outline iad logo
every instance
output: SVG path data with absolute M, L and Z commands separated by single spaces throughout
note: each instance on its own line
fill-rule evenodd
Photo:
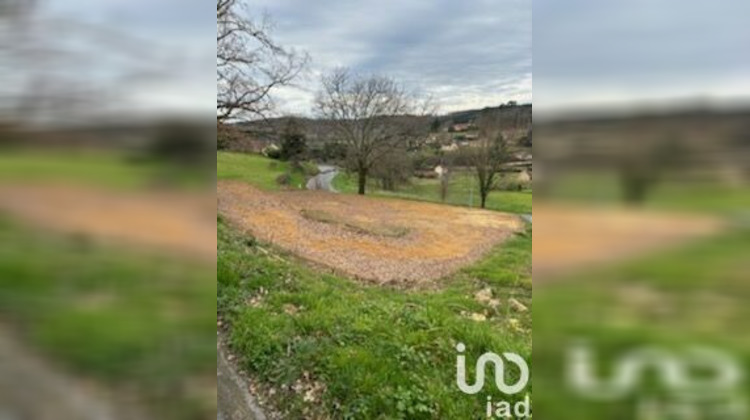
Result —
M 487 363 L 493 363 L 495 370 L 495 383 L 499 391 L 506 395 L 513 395 L 523 390 L 527 385 L 529 378 L 529 369 L 525 360 L 520 356 L 514 353 L 503 353 L 504 358 L 514 364 L 520 369 L 520 375 L 519 380 L 514 384 L 508 386 L 505 382 L 505 363 L 502 357 L 494 353 L 490 352 L 484 354 L 477 359 L 475 370 L 475 380 L 473 386 L 466 383 L 466 363 L 464 353 L 466 349 L 464 343 L 459 343 L 456 348 L 458 352 L 457 361 L 457 370 L 456 381 L 458 386 L 461 391 L 467 394 L 475 394 L 479 392 L 484 388 L 485 382 L 485 372 Z
M 694 347 L 678 352 L 652 347 L 639 348 L 624 354 L 619 357 L 608 378 L 603 378 L 596 373 L 599 365 L 591 349 L 581 344 L 571 348 L 568 354 L 568 383 L 572 390 L 585 398 L 600 401 L 616 401 L 634 397 L 638 402 L 638 418 L 678 418 L 682 419 L 705 418 L 744 419 L 747 409 L 742 393 L 743 376 L 741 367 L 736 360 L 719 350 L 702 347 Z M 647 377 L 652 379 L 648 394 L 645 390 Z
M 468 385 L 466 375 L 466 358 L 464 354 L 466 347 L 462 342 L 456 346 L 458 353 L 456 367 L 456 383 L 460 390 L 466 394 L 476 394 L 483 390 L 485 383 L 485 372 L 488 364 L 492 364 L 494 368 L 494 381 L 498 391 L 508 396 L 517 394 L 525 389 L 529 380 L 529 367 L 525 360 L 517 354 L 506 352 L 501 356 L 491 352 L 486 353 L 480 356 L 475 365 L 475 379 L 473 384 Z M 487 417 L 526 419 L 531 419 L 531 402 L 528 393 L 523 400 L 513 403 L 506 401 L 493 401 L 491 396 L 487 395 L 486 412 Z M 507 385 L 505 375 L 506 361 L 511 363 L 519 369 L 519 379 L 513 384 Z

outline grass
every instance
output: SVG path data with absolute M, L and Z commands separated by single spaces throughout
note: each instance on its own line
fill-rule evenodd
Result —
M 439 180 L 413 178 L 410 184 L 399 187 L 397 191 L 387 191 L 380 189 L 376 181 L 372 180 L 368 182 L 367 195 L 397 198 L 441 203 Z M 521 214 L 532 213 L 532 191 L 525 191 L 492 191 L 488 197 L 486 208 L 493 210 Z M 468 173 L 459 173 L 454 175 L 445 204 L 474 207 L 478 208 L 480 204 L 480 199 L 474 177 Z M 343 173 L 336 177 L 333 184 L 336 189 L 344 193 L 357 193 L 357 182 L 356 177 Z
M 240 234 L 220 220 L 218 236 L 218 311 L 228 329 L 229 341 L 245 369 L 258 381 L 288 418 L 313 418 L 317 416 L 347 419 L 369 418 L 408 419 L 465 418 L 468 412 L 483 416 L 487 394 L 469 396 L 462 394 L 455 384 L 456 343 L 461 342 L 467 345 L 469 361 L 486 352 L 513 351 L 531 361 L 531 312 L 516 309 L 509 302 L 512 298 L 531 309 L 531 230 L 497 247 L 482 261 L 442 280 L 437 290 L 404 290 L 367 285 L 309 268 L 294 256 Z M 238 179 L 266 189 L 278 189 L 274 179 L 289 170 L 285 165 L 261 157 L 220 152 L 217 156 L 219 179 Z M 531 192 L 492 194 L 488 208 L 527 214 L 531 209 Z M 396 195 L 374 190 L 372 196 L 439 201 L 436 183 L 418 181 Z M 349 177 L 338 176 L 335 186 L 345 193 L 355 192 Z M 342 223 L 325 213 L 309 212 L 306 217 L 324 223 Z M 488 290 L 500 302 L 499 306 L 475 298 L 476 293 Z M 469 178 L 458 178 L 454 191 L 468 188 Z M 349 226 L 353 229 L 373 234 L 373 226 Z M 451 199 L 453 204 L 465 204 L 457 192 Z M 403 227 L 385 233 L 403 235 Z M 376 229 L 378 234 L 384 233 L 381 226 Z
M 217 175 L 219 180 L 239 180 L 267 190 L 277 190 L 282 187 L 277 183 L 277 178 L 285 174 L 290 174 L 291 178 L 289 184 L 292 188 L 300 188 L 304 186 L 305 182 L 304 176 L 300 172 L 292 171 L 288 163 L 273 160 L 257 155 L 226 152 L 217 152 Z
M 52 235 L 20 226 L 0 216 L 0 303 L 5 321 L 15 326 L 29 343 L 42 350 L 58 364 L 118 389 L 137 389 L 149 408 L 164 419 L 204 418 L 215 410 L 209 394 L 192 395 L 185 386 L 190 380 L 212 379 L 215 365 L 215 321 L 213 315 L 216 287 L 213 281 L 213 267 L 171 258 L 146 255 L 120 249 L 95 247 L 85 237 Z
M 734 187 L 718 184 L 689 182 L 683 183 L 664 181 L 655 185 L 648 195 L 643 207 L 656 209 L 686 211 L 692 212 L 733 214 L 744 209 L 750 208 L 750 188 Z M 578 172 L 568 173 L 559 177 L 551 191 L 552 197 L 572 201 L 591 203 L 609 204 L 622 202 L 621 190 L 617 176 L 610 172 Z
M 170 186 L 189 187 L 205 185 L 205 175 L 198 172 L 193 173 L 183 170 L 178 171 L 163 164 L 151 161 L 135 162 L 122 152 L 92 151 L 82 151 L 70 152 L 66 151 L 12 150 L 3 150 L 0 154 L 0 182 L 31 182 L 62 181 L 108 188 L 125 189 L 141 188 L 163 183 L 168 178 Z
M 276 178 L 286 173 L 292 173 L 292 180 L 290 184 L 293 188 L 304 186 L 304 176 L 290 170 L 288 163 L 276 161 L 257 155 L 223 152 L 217 152 L 218 178 L 245 181 L 257 187 L 269 190 L 277 190 L 281 188 L 276 182 Z M 378 188 L 375 182 L 368 184 L 368 195 L 375 196 L 435 202 L 441 203 L 438 181 L 434 180 L 415 178 L 410 185 L 403 186 L 396 192 L 385 191 Z M 505 191 L 493 191 L 488 198 L 487 209 L 522 214 L 531 213 L 532 203 L 532 191 L 509 192 Z M 479 207 L 480 200 L 476 191 L 473 177 L 467 174 L 461 174 L 454 177 L 446 204 Z M 356 179 L 342 172 L 333 181 L 334 188 L 343 193 L 354 194 L 357 190 Z M 475 191 L 472 195 L 472 187 Z
M 275 389 L 275 403 L 290 418 L 307 418 L 319 415 L 345 419 L 364 418 L 412 419 L 465 418 L 469 412 L 483 415 L 486 394 L 467 397 L 455 385 L 455 347 L 458 342 L 466 343 L 470 359 L 488 351 L 514 351 L 531 360 L 531 312 L 517 312 L 506 302 L 512 297 L 531 308 L 531 234 L 520 235 L 496 250 L 484 261 L 445 279 L 439 291 L 409 291 L 365 285 L 310 269 L 292 256 L 238 234 L 221 221 L 218 236 L 218 310 L 224 321 L 231 326 L 229 333 L 231 345 L 239 355 L 245 368 L 268 389 Z M 489 286 L 502 305 L 493 308 L 474 299 L 474 294 Z M 470 319 L 472 314 L 483 314 L 487 319 L 482 322 Z
M 750 308 L 746 303 L 750 297 L 750 285 L 747 281 L 747 273 L 750 268 L 750 231 L 741 229 L 718 237 L 638 261 L 577 276 L 536 291 L 536 309 L 533 315 L 536 369 L 534 383 L 557 392 L 540 392 L 535 400 L 537 411 L 558 413 L 554 418 L 576 420 L 611 418 L 635 418 L 633 397 L 611 404 L 593 404 L 572 393 L 564 380 L 563 351 L 568 344 L 583 339 L 595 346 L 602 363 L 612 363 L 626 351 L 643 345 L 658 346 L 678 351 L 689 345 L 709 346 L 721 349 L 737 358 L 745 370 L 750 360 L 750 344 L 747 340 L 746 320 L 750 318 Z M 639 397 L 665 396 L 648 386 L 640 386 L 636 392 Z M 750 398 L 750 390 L 745 387 L 741 390 L 741 397 Z M 710 415 L 696 418 L 718 418 Z

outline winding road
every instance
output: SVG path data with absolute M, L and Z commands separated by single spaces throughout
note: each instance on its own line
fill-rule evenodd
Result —
M 332 192 L 338 192 L 333 188 L 332 183 L 339 171 L 336 167 L 329 165 L 318 165 L 319 173 L 308 181 L 306 188 L 309 190 L 320 190 Z

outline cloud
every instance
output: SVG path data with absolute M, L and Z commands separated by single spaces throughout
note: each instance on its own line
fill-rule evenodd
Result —
M 730 80 L 737 87 L 729 96 L 750 95 L 747 88 L 750 77 L 750 55 L 744 52 L 750 44 L 750 30 L 745 19 L 750 13 L 750 3 L 740 0 L 716 2 L 700 0 L 686 2 L 678 0 L 616 0 L 604 2 L 589 0 L 534 0 L 534 54 L 537 94 L 536 109 L 557 108 L 575 103 L 595 105 L 602 103 L 627 102 L 697 96 L 726 97 Z
M 78 73 L 79 78 L 87 78 L 109 92 L 117 92 L 123 107 L 130 107 L 135 112 L 178 111 L 201 112 L 212 118 L 215 112 L 215 18 L 212 4 L 203 0 L 109 0 L 105 2 L 97 0 L 50 0 L 44 4 L 43 14 L 49 19 L 69 22 L 70 32 L 64 36 L 79 56 L 91 61 L 91 65 L 71 65 L 67 73 Z M 47 34 L 51 41 L 55 35 Z
M 259 15 L 265 12 L 276 22 L 274 36 L 281 44 L 310 52 L 313 60 L 311 75 L 301 83 L 305 89 L 296 96 L 290 91 L 284 92 L 283 112 L 309 113 L 312 107 L 311 94 L 317 87 L 317 75 L 339 66 L 349 67 L 358 72 L 390 75 L 411 87 L 433 95 L 440 101 L 442 111 L 497 105 L 509 100 L 530 101 L 532 72 L 531 49 L 531 0 L 467 0 L 463 1 L 431 0 L 393 0 L 346 2 L 323 0 L 312 2 L 297 0 L 260 0 L 253 3 L 253 11 Z

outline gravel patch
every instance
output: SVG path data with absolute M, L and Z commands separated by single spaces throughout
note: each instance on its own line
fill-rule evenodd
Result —
M 233 224 L 262 240 L 271 242 L 308 260 L 334 269 L 354 278 L 381 284 L 420 284 L 446 276 L 479 259 L 495 246 L 513 234 L 524 229 L 524 222 L 516 215 L 423 202 L 334 194 L 317 191 L 264 192 L 246 184 L 234 181 L 220 181 L 217 188 L 219 212 Z M 403 231 L 404 235 L 384 235 L 377 232 Z M 325 217 L 310 218 L 303 215 L 311 212 Z

